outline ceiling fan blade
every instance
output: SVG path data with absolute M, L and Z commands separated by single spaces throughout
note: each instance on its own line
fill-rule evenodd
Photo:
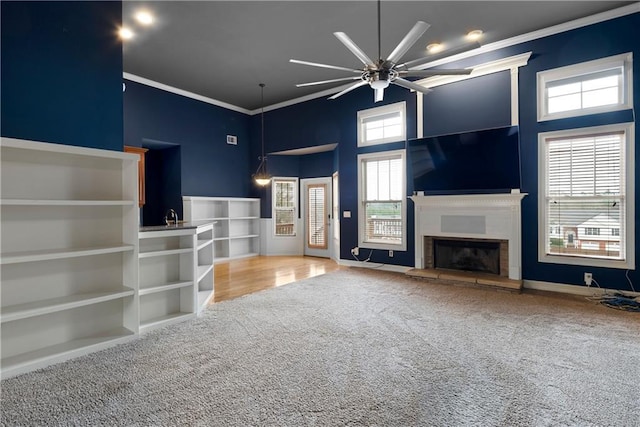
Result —
M 466 52 L 473 49 L 477 48 L 481 46 L 477 41 L 474 41 L 439 53 L 431 55 L 404 63 L 397 66 L 396 69 L 401 68 L 408 69 L 412 70 L 426 63 L 436 61 L 440 59 L 455 55 Z
M 338 97 L 364 85 L 368 84 L 368 82 L 364 81 L 360 81 L 350 86 L 338 93 L 333 95 L 329 98 L 327 98 L 332 100 L 338 98 Z
M 470 68 L 468 69 L 438 69 L 416 70 L 401 71 L 398 73 L 402 76 L 427 77 L 433 76 L 444 75 L 469 75 L 474 70 Z
M 299 84 L 296 84 L 296 87 L 303 87 L 317 85 L 331 83 L 344 81 L 351 80 L 359 80 L 362 78 L 358 76 L 352 76 L 354 77 L 349 77 L 333 79 L 321 81 L 312 82 Z
M 374 89 L 374 102 L 378 102 L 383 101 L 384 94 L 384 90 L 383 88 L 381 89 Z
M 404 55 L 416 42 L 424 33 L 431 25 L 419 20 L 414 26 L 407 34 L 388 57 L 386 63 L 396 64 Z
M 318 63 L 299 60 L 294 59 L 290 59 L 290 62 L 293 63 L 312 66 L 317 67 L 346 71 L 360 74 L 364 71 L 355 69 L 344 67 L 325 64 Z
M 359 48 L 344 32 L 335 32 L 333 33 L 357 58 L 365 65 L 370 65 L 375 63 Z
M 431 92 L 432 90 L 423 86 L 401 78 L 397 78 L 390 83 L 395 84 L 402 87 L 420 92 L 425 94 Z

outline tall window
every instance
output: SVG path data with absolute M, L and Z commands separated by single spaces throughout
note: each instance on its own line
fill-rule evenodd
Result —
M 272 201 L 273 211 L 272 213 L 274 225 L 274 234 L 277 236 L 296 236 L 296 224 L 298 216 L 297 210 L 298 204 L 298 178 L 274 178 L 272 188 Z
M 406 250 L 406 225 L 405 154 L 404 150 L 398 150 L 371 154 L 358 155 L 359 171 L 359 246 L 366 248 L 397 250 Z
M 399 102 L 401 103 L 392 104 L 365 110 L 359 111 L 357 115 L 358 123 L 358 146 L 364 146 L 373 145 L 397 141 L 402 141 L 406 139 L 406 102 Z
M 592 265 L 623 268 L 634 268 L 634 246 L 633 242 L 634 212 L 633 192 L 634 176 L 633 167 L 629 166 L 628 159 L 633 159 L 633 124 L 621 124 L 540 134 L 539 143 L 540 200 L 541 218 L 546 222 L 538 228 L 546 234 L 540 236 L 540 246 L 539 257 L 541 261 L 585 265 Z
M 540 72 L 537 76 L 538 82 L 538 117 L 539 121 L 632 108 L 631 78 L 632 74 L 632 54 L 630 53 Z

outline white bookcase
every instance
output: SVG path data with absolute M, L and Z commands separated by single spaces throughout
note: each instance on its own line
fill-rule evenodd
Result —
M 214 261 L 217 262 L 232 259 L 259 255 L 260 249 L 260 198 L 232 198 L 210 197 L 199 197 L 183 196 L 183 213 L 186 221 L 214 221 L 213 242 Z
M 114 345 L 134 337 L 138 332 L 138 233 L 137 156 L 125 153 L 7 138 L 2 138 L 0 145 L 0 198 L 2 238 L 0 252 L 1 285 L 0 289 L 1 369 L 4 378 Z
M 180 230 L 152 231 L 140 232 L 139 269 L 140 323 L 140 334 L 161 326 L 195 317 L 194 282 L 194 247 L 195 241 L 193 228 Z
M 196 280 L 196 307 L 198 314 L 208 305 L 214 293 L 214 229 L 214 223 L 210 223 L 206 225 L 200 226 L 196 229 L 196 250 L 195 254 Z

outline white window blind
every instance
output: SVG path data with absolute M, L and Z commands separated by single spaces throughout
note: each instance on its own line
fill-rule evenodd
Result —
M 297 180 L 274 178 L 273 184 L 273 215 L 275 227 L 275 236 L 295 236 L 296 230 L 295 224 L 297 217 Z
M 327 216 L 326 205 L 326 184 L 313 184 L 308 186 L 307 215 L 307 244 L 309 248 L 323 249 L 327 249 L 327 230 L 325 225 Z
M 546 163 L 545 190 L 547 225 L 545 229 L 553 232 L 546 235 L 546 253 L 550 255 L 560 255 L 624 260 L 626 245 L 624 240 L 626 223 L 625 212 L 625 174 L 624 159 L 625 131 L 607 132 L 607 133 L 551 138 L 545 140 Z
M 402 244 L 402 220 L 402 205 L 404 182 L 404 170 L 403 159 L 398 157 L 384 159 L 364 160 L 364 169 L 365 196 L 363 201 L 365 216 L 364 242 Z

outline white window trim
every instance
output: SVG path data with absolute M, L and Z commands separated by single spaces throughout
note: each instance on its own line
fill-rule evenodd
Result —
M 401 102 L 359 111 L 357 112 L 357 146 L 360 147 L 372 146 L 381 144 L 406 140 L 407 128 L 406 101 Z M 363 121 L 369 118 L 388 114 L 397 112 L 400 112 L 402 120 L 402 132 L 400 136 L 391 137 L 379 139 L 372 141 L 364 141 L 363 129 Z
M 373 153 L 361 154 L 357 156 L 358 168 L 358 246 L 365 249 L 374 249 L 400 251 L 406 251 L 407 243 L 407 208 L 406 185 L 406 151 L 403 149 L 399 150 L 386 151 Z M 400 156 L 403 164 L 403 173 L 404 177 L 401 192 L 402 196 L 401 201 L 402 223 L 402 242 L 398 244 L 387 244 L 371 242 L 365 242 L 365 225 L 366 221 L 363 203 L 363 167 L 364 161 L 371 160 L 384 159 Z
M 537 118 L 539 122 L 564 118 L 581 116 L 606 112 L 625 110 L 633 108 L 633 85 L 632 81 L 633 67 L 633 56 L 631 52 L 567 66 L 538 72 L 537 75 Z M 622 98 L 621 103 L 610 105 L 551 113 L 547 113 L 547 102 L 546 89 L 548 84 L 555 81 L 610 69 L 617 67 L 623 67 L 623 78 L 621 92 Z
M 608 125 L 541 133 L 538 136 L 538 262 L 563 264 L 625 269 L 635 269 L 635 180 L 634 159 L 635 133 L 633 122 Z M 626 260 L 613 260 L 598 258 L 585 258 L 553 254 L 555 255 L 546 254 L 546 231 L 551 225 L 547 217 L 546 200 L 546 184 L 547 166 L 545 161 L 546 155 L 545 141 L 550 138 L 559 138 L 592 134 L 596 133 L 621 132 L 625 132 L 625 143 L 623 147 L 625 174 L 625 217 L 627 221 L 625 225 L 626 255 Z
M 271 185 L 272 189 L 271 195 L 272 215 L 272 221 L 273 225 L 272 230 L 272 236 L 276 239 L 287 239 L 296 238 L 298 234 L 299 203 L 300 197 L 300 193 L 299 178 L 295 177 L 272 177 Z M 276 234 L 276 208 L 275 203 L 276 181 L 294 181 L 296 187 L 295 192 L 295 196 L 293 226 L 293 235 L 280 235 Z

